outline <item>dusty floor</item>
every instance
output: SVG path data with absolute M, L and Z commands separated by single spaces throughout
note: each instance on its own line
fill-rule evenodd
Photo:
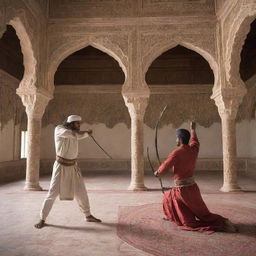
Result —
M 130 175 L 122 172 L 118 173 L 91 173 L 89 172 L 84 174 L 86 184 L 91 205 L 92 213 L 104 221 L 100 224 L 85 222 L 82 215 L 75 201 L 60 201 L 57 199 L 47 220 L 48 226 L 40 230 L 35 229 L 33 225 L 38 221 L 40 208 L 47 191 L 35 192 L 29 192 L 23 191 L 24 181 L 15 182 L 0 186 L 0 211 L 1 221 L 0 244 L 0 256 L 58 256 L 62 255 L 83 256 L 121 256 L 141 256 L 150 255 L 145 252 L 139 250 L 120 240 L 116 234 L 116 228 L 118 217 L 118 206 L 132 206 L 152 203 L 161 202 L 162 198 L 162 193 L 158 190 L 159 186 L 158 180 L 153 177 L 148 173 L 145 177 L 145 183 L 151 190 L 144 192 L 133 192 L 125 190 L 129 186 Z M 197 174 L 197 182 L 201 190 L 203 197 L 207 203 L 216 198 L 223 203 L 228 202 L 232 202 L 235 207 L 248 207 L 256 210 L 256 180 L 250 179 L 244 176 L 239 177 L 239 182 L 245 192 L 233 193 L 222 193 L 218 191 L 222 184 L 222 173 L 212 172 L 205 173 L 201 172 Z M 49 186 L 50 176 L 41 178 L 40 184 L 46 191 Z M 163 180 L 166 186 L 171 184 L 168 177 Z

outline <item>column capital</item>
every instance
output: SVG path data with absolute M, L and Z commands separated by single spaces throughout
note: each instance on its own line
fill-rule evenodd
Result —
M 237 114 L 238 109 L 247 91 L 245 87 L 235 87 L 231 88 L 221 88 L 213 92 L 213 94 L 211 97 L 215 102 L 216 106 L 218 107 L 218 111 L 221 118 L 226 118 L 235 119 Z
M 46 90 L 34 88 L 17 88 L 16 93 L 21 97 L 23 105 L 26 107 L 26 112 L 29 118 L 41 119 L 44 113 L 46 107 L 48 103 L 53 97 L 53 96 L 46 91 Z
M 145 91 L 143 91 L 141 92 L 123 93 L 123 97 L 125 101 L 125 103 L 128 109 L 131 116 L 131 117 L 144 118 L 144 116 L 146 109 L 148 105 L 149 97 L 149 92 Z

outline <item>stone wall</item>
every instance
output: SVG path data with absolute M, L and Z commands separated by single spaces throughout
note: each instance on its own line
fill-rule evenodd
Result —
M 118 160 L 94 159 L 79 159 L 78 164 L 81 169 L 83 173 L 93 172 L 95 173 L 99 172 L 107 174 L 111 172 L 123 172 L 130 173 L 131 168 L 131 164 L 130 160 L 126 160 L 122 159 Z M 197 162 L 195 170 L 198 172 L 203 172 L 212 171 L 217 172 L 223 170 L 223 160 L 220 158 L 213 159 L 215 158 L 200 158 Z M 255 159 L 239 158 L 238 161 L 238 170 L 240 173 L 247 174 L 253 176 L 256 163 Z M 41 176 L 49 174 L 52 172 L 53 165 L 54 161 L 49 159 L 43 159 L 40 164 L 40 174 Z M 152 171 L 149 164 L 145 158 L 145 168 L 146 174 L 152 175 Z M 156 169 L 158 165 L 155 163 L 153 163 Z
M 137 17 L 146 16 L 159 16 L 157 15 L 166 16 L 184 16 L 214 15 L 215 10 L 214 7 L 214 1 L 210 0 L 173 0 L 140 0 L 136 1 L 124 0 L 111 0 L 113 1 L 105 0 L 49 0 L 49 18 L 61 18 L 104 17 L 130 17 L 139 16 Z
M 119 124 L 110 129 L 103 124 L 91 125 L 84 123 L 82 129 L 89 128 L 93 129 L 95 138 L 114 159 L 130 159 L 130 130 L 123 124 Z M 222 150 L 221 125 L 216 123 L 207 128 L 198 126 L 198 134 L 201 143 L 201 147 L 199 157 L 202 158 L 222 158 Z M 256 157 L 255 150 L 255 133 L 256 121 L 243 121 L 237 125 L 237 145 L 238 157 L 243 157 L 247 158 Z M 159 152 L 162 157 L 163 158 L 167 157 L 171 150 L 176 149 L 175 134 L 175 129 L 170 124 L 169 126 L 165 126 L 159 129 L 158 141 L 159 145 Z M 46 159 L 52 159 L 55 157 L 54 138 L 54 126 L 48 126 L 42 129 L 41 148 L 41 158 Z M 96 159 L 107 158 L 101 150 L 94 144 L 92 140 L 88 138 L 80 142 L 79 150 L 80 149 L 79 159 L 89 159 L 93 158 Z M 155 156 L 154 139 L 154 130 L 144 124 L 144 132 L 145 140 L 144 144 L 145 148 L 144 153 L 146 159 L 146 147 L 149 147 L 152 156 Z M 189 128 L 188 123 L 184 123 L 180 126 L 184 128 Z M 120 150 L 120 145 L 122 146 Z
M 24 160 L 8 161 L 4 162 L 0 162 L 0 183 L 4 183 L 11 182 L 17 180 L 23 179 L 25 178 L 26 170 L 26 165 L 25 158 Z

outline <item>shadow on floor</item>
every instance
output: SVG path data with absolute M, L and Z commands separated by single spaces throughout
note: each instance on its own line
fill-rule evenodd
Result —
M 109 228 L 115 228 L 117 227 L 118 223 L 106 223 L 103 222 L 99 223 L 89 223 L 89 225 L 94 224 L 96 225 L 92 227 L 84 226 L 81 227 L 77 226 L 70 226 L 60 225 L 50 224 L 46 223 L 45 227 L 49 227 L 59 229 L 69 230 L 86 231 L 86 232 L 90 231 L 94 231 L 96 230 L 100 232 L 104 231 L 108 231 L 110 230 Z M 123 226 L 127 226 L 125 225 L 120 225 Z M 107 227 L 105 228 L 101 228 L 103 227 Z
M 243 235 L 251 237 L 255 237 L 256 240 L 256 225 L 255 223 L 251 224 L 245 223 L 247 224 L 243 223 L 239 223 L 234 225 L 238 228 L 238 233 Z

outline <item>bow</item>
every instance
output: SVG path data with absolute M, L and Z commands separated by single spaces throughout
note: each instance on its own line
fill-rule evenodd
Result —
M 160 156 L 159 158 L 158 143 L 158 127 L 161 120 L 165 111 L 166 111 L 167 108 L 167 104 L 161 112 L 156 124 L 155 129 L 155 147 L 156 155 L 158 160 L 159 166 L 161 165 Z M 164 189 L 162 181 L 160 177 L 158 177 L 161 187 L 163 193 L 164 193 Z
M 151 170 L 153 173 L 154 176 L 154 168 L 150 159 L 149 154 L 149 149 L 147 146 L 147 157 L 149 164 L 151 168 Z M 164 189 L 161 178 L 159 177 L 157 177 L 160 183 L 162 192 L 164 195 Z
M 166 111 L 168 105 L 166 105 L 161 112 L 156 124 L 155 129 L 155 148 L 156 154 L 158 161 L 159 165 L 161 165 L 161 163 L 158 150 L 158 127 L 165 111 Z
M 111 159 L 113 158 L 101 147 L 94 137 L 90 134 L 89 135 L 93 140 L 98 147 Z

